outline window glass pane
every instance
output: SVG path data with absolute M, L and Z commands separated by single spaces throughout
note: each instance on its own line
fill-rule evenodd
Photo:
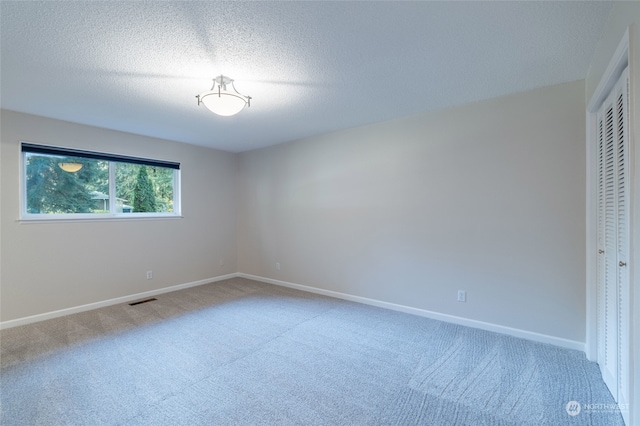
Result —
M 75 157 L 25 153 L 26 179 L 26 207 L 27 213 L 34 214 L 91 213 L 109 213 L 109 167 L 107 161 Z
M 173 203 L 174 195 L 174 170 L 170 168 L 124 163 L 115 163 L 116 181 L 116 200 L 118 213 L 174 213 Z

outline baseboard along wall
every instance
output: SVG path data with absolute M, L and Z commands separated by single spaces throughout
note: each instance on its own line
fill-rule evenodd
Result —
M 442 321 L 512 336 L 542 343 L 550 344 L 569 349 L 578 350 L 584 352 L 586 343 L 538 333 L 470 319 L 426 310 L 358 296 L 292 283 L 238 272 L 237 276 L 263 282 L 287 287 L 355 302 L 411 314 Z
M 426 310 L 368 298 L 269 278 L 243 273 L 234 273 L 225 275 L 177 285 L 93 303 L 7 321 L 0 322 L 0 330 L 55 318 L 63 316 L 136 300 L 197 286 L 233 278 L 239 277 L 313 293 L 397 311 L 464 326 L 495 332 L 529 340 L 584 352 L 586 343 L 538 333 L 475 320 Z
M 233 273 L 225 275 L 196 281 L 144 292 L 78 306 L 35 315 L 2 322 L 0 322 L 0 330 L 19 326 L 73 314 L 100 308 L 150 297 L 165 293 L 176 291 L 196 286 L 207 284 L 232 278 L 238 277 L 238 273 Z

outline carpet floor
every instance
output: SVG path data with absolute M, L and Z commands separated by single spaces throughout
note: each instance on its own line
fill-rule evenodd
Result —
M 597 364 L 587 361 L 583 353 L 494 333 L 238 278 L 156 296 L 158 300 L 134 306 L 117 305 L 0 331 L 0 425 L 443 425 L 623 425 L 620 412 L 609 408 L 615 402 L 601 379 Z M 566 410 L 569 401 L 577 401 L 581 412 Z

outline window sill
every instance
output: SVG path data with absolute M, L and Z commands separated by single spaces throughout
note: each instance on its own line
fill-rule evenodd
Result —
M 25 217 L 15 220 L 21 224 L 66 223 L 109 222 L 130 221 L 153 220 L 172 220 L 185 218 L 181 215 L 149 215 L 141 214 L 139 215 L 101 215 L 98 217 L 75 217 L 71 218 L 61 217 Z

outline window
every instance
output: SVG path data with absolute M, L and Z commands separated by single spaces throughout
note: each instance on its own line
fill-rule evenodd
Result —
M 179 192 L 180 164 L 172 162 L 38 145 L 23 142 L 21 146 L 22 154 L 23 209 L 22 214 L 23 219 L 85 219 L 92 218 L 180 216 Z

